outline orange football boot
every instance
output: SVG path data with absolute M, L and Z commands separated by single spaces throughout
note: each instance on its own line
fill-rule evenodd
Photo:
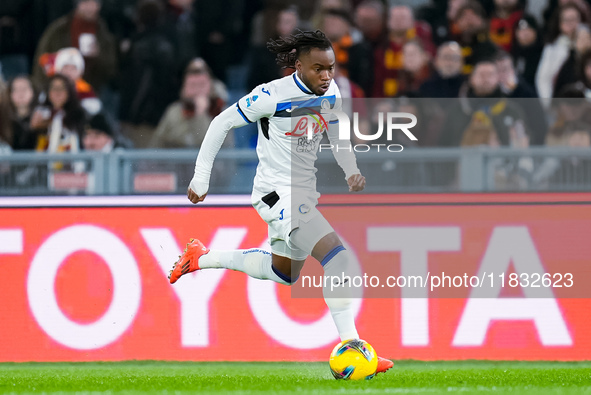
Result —
M 378 363 L 376 373 L 383 373 L 387 371 L 388 369 L 392 368 L 394 364 L 391 360 L 384 358 L 378 356 Z
M 171 284 L 175 283 L 181 276 L 201 269 L 198 264 L 198 260 L 202 255 L 207 254 L 210 250 L 203 245 L 198 239 L 190 239 L 190 241 L 187 245 L 183 253 L 174 265 L 172 270 L 170 271 L 169 278 Z

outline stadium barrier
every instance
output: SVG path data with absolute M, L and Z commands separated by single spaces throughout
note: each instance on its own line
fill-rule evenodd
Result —
M 191 206 L 183 196 L 61 197 L 0 197 L 1 313 L 4 319 L 0 329 L 0 361 L 105 361 L 128 360 L 325 361 L 338 338 L 331 318 L 320 294 L 300 293 L 302 280 L 291 288 L 226 270 L 209 270 L 187 275 L 172 287 L 166 276 L 188 238 L 197 236 L 212 249 L 267 248 L 267 226 L 249 205 L 250 196 L 209 196 L 205 205 Z M 385 357 L 399 359 L 440 360 L 473 359 L 514 360 L 590 360 L 591 338 L 588 331 L 590 302 L 588 287 L 591 246 L 586 239 L 591 232 L 591 193 L 540 193 L 532 194 L 421 194 L 415 195 L 323 196 L 319 209 L 333 225 L 366 273 L 373 276 L 446 273 L 478 276 L 491 265 L 498 265 L 508 277 L 531 270 L 571 276 L 574 286 L 567 289 L 565 280 L 543 289 L 542 295 L 530 295 L 531 283 L 499 288 L 494 296 L 479 297 L 477 288 L 457 286 L 460 293 L 447 295 L 422 289 L 418 295 L 370 293 L 355 303 L 358 331 Z M 301 277 L 323 274 L 317 262 L 308 262 Z
M 537 147 L 525 149 L 476 147 L 478 148 L 409 148 L 397 153 L 385 151 L 357 152 L 358 166 L 367 179 L 367 193 L 462 192 L 511 191 L 591 191 L 591 151 L 587 149 Z M 111 153 L 46 154 L 26 152 L 18 152 L 0 157 L 0 196 L 89 195 L 184 194 L 193 173 L 197 150 L 117 150 Z M 222 149 L 216 159 L 212 172 L 210 191 L 214 194 L 250 194 L 257 163 L 256 151 L 250 150 L 230 150 Z M 318 190 L 323 193 L 342 193 L 345 186 L 342 172 L 330 152 L 322 151 L 317 162 Z

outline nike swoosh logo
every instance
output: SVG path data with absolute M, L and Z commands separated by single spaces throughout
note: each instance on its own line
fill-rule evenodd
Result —
M 287 112 L 290 113 L 294 110 L 297 109 L 298 106 L 294 106 L 294 107 L 286 109 Z

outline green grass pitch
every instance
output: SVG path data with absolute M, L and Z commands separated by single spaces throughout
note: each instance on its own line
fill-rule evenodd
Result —
M 393 369 L 368 381 L 346 382 L 333 379 L 326 363 L 216 363 L 162 362 L 78 363 L 0 363 L 0 393 L 70 393 L 74 392 L 120 394 L 150 393 L 167 394 L 205 394 L 209 393 L 250 394 L 257 393 L 284 394 L 371 394 L 392 393 L 397 394 L 486 393 L 539 394 L 591 394 L 591 362 L 577 363 L 542 362 L 493 362 L 477 361 L 443 362 L 397 361 Z

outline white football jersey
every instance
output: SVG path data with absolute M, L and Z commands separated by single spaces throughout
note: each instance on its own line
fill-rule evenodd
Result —
M 294 72 L 290 75 L 258 86 L 249 94 L 240 99 L 236 104 L 236 109 L 247 123 L 257 122 L 259 135 L 258 136 L 257 153 L 259 161 L 254 182 L 255 193 L 265 194 L 287 187 L 316 192 L 316 166 L 317 152 L 324 132 L 328 130 L 329 124 L 336 128 L 336 115 L 329 119 L 326 114 L 321 114 L 321 109 L 340 109 L 342 104 L 339 90 L 333 79 L 330 84 L 329 88 L 323 96 L 318 96 L 309 90 Z M 309 139 L 308 126 L 312 127 L 313 137 Z

